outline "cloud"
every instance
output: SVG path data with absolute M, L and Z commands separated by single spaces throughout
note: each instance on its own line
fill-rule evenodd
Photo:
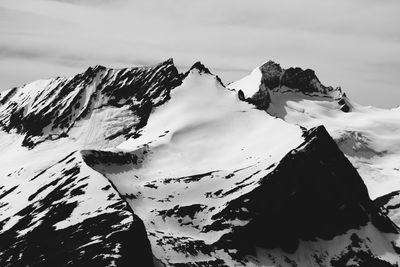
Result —
M 204 1 L 184 0 L 137 0 L 97 1 L 3 0 L 0 4 L 0 68 L 6 68 L 3 64 L 20 64 L 23 60 L 48 66 L 41 72 L 36 71 L 37 78 L 48 77 L 50 69 L 59 70 L 61 75 L 83 69 L 90 65 L 101 64 L 113 67 L 152 64 L 173 57 L 177 65 L 182 69 L 200 59 L 226 82 L 238 79 L 255 67 L 270 59 L 280 62 L 283 67 L 298 66 L 315 69 L 324 83 L 335 86 L 340 84 L 357 101 L 373 105 L 377 100 L 369 96 L 384 80 L 389 96 L 377 105 L 392 106 L 399 104 L 393 97 L 400 81 L 398 66 L 400 62 L 400 16 L 400 2 L 392 0 L 383 1 L 373 0 L 332 1 L 309 0 L 300 1 L 290 0 L 275 1 L 269 0 L 256 0 L 244 1 L 236 0 Z M 24 73 L 15 76 L 14 85 L 19 84 L 19 79 L 25 81 Z

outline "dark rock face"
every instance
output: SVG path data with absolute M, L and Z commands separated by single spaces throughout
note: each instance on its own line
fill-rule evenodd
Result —
M 89 150 L 82 150 L 81 153 L 86 164 L 87 164 L 92 167 L 95 166 L 99 164 L 116 164 L 120 165 L 125 164 L 137 164 L 138 162 L 138 157 L 136 154 L 130 153 L 125 153 L 121 152 L 117 153 L 105 151 Z
M 318 92 L 320 91 L 318 87 L 317 88 L 317 84 L 321 84 L 316 76 L 314 71 L 309 69 L 303 70 L 300 68 L 290 68 L 286 70 L 285 70 L 282 76 L 281 80 L 281 84 L 290 88 L 294 88 L 298 89 L 302 92 L 307 93 Z
M 261 85 L 270 90 L 279 87 L 285 86 L 289 88 L 297 90 L 304 93 L 325 93 L 330 90 L 333 90 L 333 88 L 323 86 L 320 82 L 314 71 L 310 69 L 303 70 L 303 69 L 296 67 L 297 68 L 282 69 L 279 64 L 272 61 L 268 61 L 268 62 L 261 66 L 260 70 L 262 74 Z
M 139 261 L 142 266 L 152 266 L 152 254 L 150 245 L 143 223 L 133 212 L 128 204 L 120 198 L 118 193 L 106 179 L 100 182 L 103 186 L 96 195 L 96 201 L 101 204 L 85 206 L 85 202 L 90 198 L 88 188 L 100 181 L 94 181 L 94 177 L 83 175 L 80 171 L 80 162 L 75 159 L 76 153 L 73 153 L 55 165 L 43 171 L 33 178 L 10 189 L 1 188 L 0 203 L 0 214 L 2 214 L 0 224 L 0 266 L 112 266 L 131 266 Z M 30 195 L 27 204 L 20 208 L 12 207 L 17 203 L 5 201 L 5 198 L 10 196 L 24 199 L 24 195 L 34 187 L 34 193 Z M 11 210 L 15 211 L 11 217 L 5 217 L 5 213 Z M 11 220 L 16 218 L 16 222 L 9 226 Z M 83 212 L 83 214 L 73 214 L 77 212 Z M 51 181 L 47 181 L 51 176 Z
M 247 102 L 254 105 L 255 106 L 259 109 L 263 110 L 267 110 L 270 104 L 271 100 L 270 95 L 268 91 L 264 86 L 260 86 L 260 90 L 255 93 L 252 97 L 246 98 L 241 90 L 239 90 L 238 95 L 239 99 L 243 101 Z
M 262 88 L 260 88 L 260 90 L 254 94 L 251 98 L 248 99 L 248 102 L 263 110 L 267 110 L 270 104 L 271 100 L 269 93 L 266 89 Z
M 100 66 L 90 67 L 83 73 L 70 78 L 57 78 L 53 80 L 45 87 L 32 94 L 23 88 L 12 89 L 0 98 L 0 127 L 6 131 L 16 130 L 17 132 L 25 135 L 23 145 L 31 148 L 45 140 L 52 140 L 67 136 L 69 131 L 76 122 L 90 115 L 93 110 L 106 106 L 118 107 L 127 106 L 139 118 L 135 128 L 136 131 L 144 126 L 153 107 L 158 106 L 170 99 L 170 90 L 181 84 L 182 79 L 171 59 L 152 67 L 141 67 L 129 69 L 114 70 Z M 121 134 L 135 134 L 120 131 L 117 135 L 109 136 L 110 140 Z
M 269 91 L 275 88 L 280 86 L 280 82 L 282 74 L 284 70 L 280 66 L 280 65 L 272 61 L 268 61 L 268 62 L 261 66 L 260 69 L 262 76 L 261 82 L 258 90 L 253 96 L 249 97 L 244 97 L 243 91 L 239 90 L 238 95 L 240 100 L 245 101 L 256 106 L 259 109 L 263 110 L 267 110 L 271 101 Z
M 182 177 L 159 177 L 143 181 L 133 171 L 144 165 L 145 154 L 156 153 L 146 145 L 133 152 L 103 151 L 94 149 L 74 152 L 48 168 L 36 170 L 35 176 L 9 186 L 0 185 L 0 266 L 153 266 L 153 256 L 144 224 L 132 209 L 143 203 L 138 214 L 148 207 L 154 207 L 146 220 L 149 237 L 159 254 L 165 253 L 165 266 L 226 266 L 249 263 L 249 254 L 255 254 L 255 247 L 280 248 L 289 253 L 296 252 L 300 240 L 315 241 L 319 239 L 329 240 L 352 229 L 358 229 L 370 223 L 384 233 L 398 233 L 398 229 L 385 215 L 391 207 L 386 199 L 374 203 L 369 199 L 367 190 L 358 174 L 323 127 L 304 130 L 305 142 L 286 155 L 279 163 L 255 165 L 235 170 L 211 170 Z M 32 97 L 19 88 L 11 90 L 0 96 L 0 125 L 3 130 L 15 131 L 26 136 L 23 145 L 34 149 L 40 142 L 66 137 L 76 122 L 91 115 L 96 110 L 106 107 L 117 108 L 126 107 L 138 117 L 137 123 L 105 137 L 110 138 L 137 136 L 147 121 L 153 108 L 168 101 L 171 90 L 182 82 L 183 76 L 178 73 L 170 60 L 154 67 L 117 70 L 110 70 L 102 66 L 96 66 L 70 79 L 56 79 Z M 269 62 L 261 67 L 263 78 L 258 92 L 248 99 L 239 91 L 239 98 L 266 110 L 271 102 L 270 90 L 289 84 L 308 94 L 321 89 L 313 71 L 297 69 L 284 70 L 275 62 Z M 314 252 L 306 251 L 306 256 L 327 257 L 332 266 L 346 266 L 356 261 L 361 266 L 391 266 L 363 247 L 368 242 L 353 234 L 350 239 L 352 243 L 341 255 L 328 255 L 330 251 Z M 299 265 L 278 249 L 271 258 L 279 257 L 292 266 Z M 212 74 L 199 61 L 191 69 L 203 74 Z M 189 191 L 191 202 L 187 203 L 177 196 L 197 186 L 196 190 Z M 129 174 L 107 179 L 106 173 L 121 174 L 130 170 Z M 126 178 L 130 180 L 122 181 L 121 196 L 114 184 Z M 134 185 L 134 190 L 126 192 L 126 181 Z M 248 168 L 254 168 L 243 176 L 241 172 Z M 182 227 L 171 232 L 172 227 Z
M 373 225 L 383 232 L 399 233 L 397 228 L 386 216 L 382 215 L 369 198 L 367 190 L 361 178 L 355 169 L 338 148 L 333 140 L 322 126 L 309 130 L 306 134 L 305 142 L 285 156 L 271 173 L 264 178 L 256 189 L 228 203 L 227 207 L 219 213 L 213 216 L 214 223 L 206 230 L 221 229 L 232 226 L 224 224 L 225 220 L 249 220 L 248 224 L 242 227 L 234 227 L 232 232 L 223 236 L 218 242 L 223 247 L 241 248 L 243 253 L 251 253 L 253 245 L 268 248 L 279 247 L 288 252 L 293 252 L 297 249 L 299 240 L 313 240 L 320 238 L 328 240 L 351 229 L 356 229 L 372 221 Z M 243 208 L 249 212 L 242 212 Z
M 261 74 L 262 72 L 262 77 L 261 84 L 262 84 L 267 88 L 271 90 L 275 88 L 280 86 L 281 82 L 281 77 L 284 72 L 284 71 L 280 66 L 280 65 L 272 61 L 268 61 L 267 63 L 263 64 L 260 68 Z
M 245 96 L 241 90 L 238 91 L 239 99 L 255 105 L 258 109 L 267 110 L 271 101 L 270 91 L 271 91 L 277 88 L 286 87 L 305 94 L 312 94 L 317 93 L 324 94 L 336 90 L 340 91 L 340 88 L 335 89 L 331 87 L 327 87 L 321 84 L 321 83 L 313 70 L 308 69 L 304 70 L 300 68 L 296 68 L 282 69 L 280 65 L 272 61 L 269 61 L 260 67 L 261 75 L 262 73 L 259 89 L 253 96 Z M 340 101 L 346 101 L 341 104 L 341 110 L 345 112 L 350 112 L 350 104 L 344 99 Z

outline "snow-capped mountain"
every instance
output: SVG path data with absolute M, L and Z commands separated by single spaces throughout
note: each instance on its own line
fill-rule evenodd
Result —
M 284 70 L 276 63 L 268 62 L 241 80 L 225 87 L 221 80 L 199 62 L 184 74 L 178 72 L 171 59 L 156 66 L 116 70 L 97 66 L 73 77 L 44 80 L 2 92 L 0 98 L 1 145 L 0 226 L 0 261 L 2 266 L 304 266 L 395 266 L 400 263 L 400 229 L 391 220 L 397 210 L 387 199 L 372 201 L 369 194 L 390 193 L 382 189 L 373 192 L 366 167 L 379 171 L 378 159 L 386 163 L 397 158 L 395 146 L 387 153 L 380 154 L 377 145 L 387 145 L 379 131 L 375 140 L 371 137 L 378 126 L 370 120 L 392 111 L 361 107 L 349 100 L 341 90 L 323 86 L 313 71 L 296 68 Z M 380 176 L 382 188 L 389 189 L 388 184 L 397 185 L 395 179 L 385 178 L 391 171 L 385 169 Z M 346 128 L 346 124 L 362 117 L 367 128 Z M 387 122 L 387 132 L 397 127 L 394 120 Z
M 54 140 L 67 136 L 83 142 L 85 146 L 98 142 L 110 141 L 122 136 L 129 136 L 145 124 L 150 112 L 153 107 L 160 105 L 169 99 L 169 90 L 181 83 L 181 78 L 170 59 L 162 64 L 149 68 L 119 69 L 121 70 L 108 69 L 102 66 L 97 66 L 88 69 L 83 73 L 70 78 L 59 78 L 37 81 L 19 88 L 15 88 L 1 93 L 0 125 L 4 130 L 9 131 L 13 130 L 24 135 L 23 146 L 32 147 L 46 140 Z M 101 131 L 93 129 L 98 127 L 102 127 Z M 76 127 L 76 124 L 81 124 L 81 127 Z M 90 123 L 85 123 L 88 118 Z
M 357 169 L 367 186 L 371 197 L 375 198 L 391 192 L 400 188 L 400 109 L 383 109 L 372 107 L 365 107 L 357 104 L 347 98 L 345 93 L 339 88 L 326 87 L 321 84 L 313 71 L 309 70 L 303 70 L 299 68 L 284 70 L 276 63 L 270 61 L 255 69 L 250 75 L 227 86 L 234 89 L 247 101 L 253 103 L 273 116 L 308 129 L 320 125 L 324 125 L 339 147 Z M 269 105 L 257 103 L 261 101 L 266 101 Z M 292 79 L 301 81 L 298 82 L 287 82 Z M 258 100 L 262 94 L 267 95 Z

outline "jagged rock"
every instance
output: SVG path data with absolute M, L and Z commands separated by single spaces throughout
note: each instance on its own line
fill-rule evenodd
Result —
M 300 90 L 301 92 L 308 93 L 319 92 L 320 88 L 319 87 L 320 83 L 313 70 L 308 69 L 304 70 L 300 68 L 290 68 L 285 70 L 282 76 L 281 81 L 281 85 Z
M 275 88 L 280 86 L 281 82 L 281 77 L 284 72 L 284 71 L 280 66 L 280 65 L 272 61 L 268 61 L 267 63 L 263 64 L 260 68 L 260 70 L 262 74 L 261 84 L 264 85 L 267 89 L 271 90 Z
M 243 92 L 244 91 L 239 90 L 238 93 L 238 98 L 242 101 L 244 101 L 254 105 L 255 106 L 259 109 L 263 110 L 267 110 L 271 101 L 269 93 L 267 89 L 262 85 L 259 91 L 256 92 L 252 97 L 246 98 Z
M 102 66 L 89 67 L 86 71 L 71 78 L 59 78 L 43 81 L 37 84 L 32 83 L 22 87 L 5 92 L 0 101 L 0 127 L 4 130 L 9 132 L 13 130 L 25 135 L 23 145 L 31 148 L 47 139 L 53 140 L 68 136 L 68 132 L 76 123 L 89 115 L 95 110 L 107 106 L 119 108 L 126 105 L 137 118 L 136 131 L 130 131 L 131 135 L 140 128 L 144 126 L 153 107 L 160 105 L 169 99 L 171 89 L 181 84 L 181 77 L 173 63 L 172 58 L 160 64 L 150 67 L 140 67 L 120 70 L 108 69 Z M 128 134 L 121 130 L 118 134 Z M 113 135 L 111 139 L 117 137 Z
M 199 61 L 197 61 L 197 62 L 193 64 L 193 66 L 188 70 L 190 71 L 196 69 L 201 73 L 210 74 L 211 74 L 210 70 L 204 65 Z
M 261 85 L 263 85 L 270 90 L 280 87 L 285 86 L 289 88 L 297 90 L 304 93 L 318 93 L 320 92 L 325 93 L 334 89 L 332 88 L 323 86 L 313 70 L 309 69 L 304 70 L 298 67 L 286 69 L 282 69 L 280 65 L 272 61 L 268 61 L 268 62 L 262 65 L 260 69 L 262 76 L 261 81 Z
M 322 126 L 311 130 L 286 123 L 239 101 L 232 91 L 225 90 L 221 81 L 198 61 L 186 74 L 179 74 L 170 60 L 157 66 L 118 70 L 97 66 L 69 79 L 59 78 L 0 93 L 0 120 L 3 131 L 1 148 L 8 152 L 11 159 L 1 156 L 4 185 L 0 185 L 0 239 L 0 265 L 27 265 L 60 266 L 66 265 L 97 266 L 151 266 L 153 257 L 156 266 L 232 266 L 236 265 L 265 266 L 340 266 L 356 262 L 360 265 L 399 263 L 398 229 L 369 198 L 367 190 L 357 172 L 338 148 Z M 239 89 L 238 97 L 265 110 L 270 109 L 275 92 L 325 99 L 325 89 L 310 71 L 291 69 L 282 84 L 283 71 L 277 63 L 268 62 L 259 69 L 256 91 L 250 95 Z M 291 109 L 304 115 L 309 114 L 291 102 Z M 24 145 L 32 149 L 20 149 L 20 134 L 25 136 Z M 286 88 L 285 83 L 296 84 L 302 88 Z M 336 97 L 325 108 L 338 105 Z
M 229 88 L 238 92 L 240 99 L 254 105 L 258 108 L 267 111 L 273 99 L 272 94 L 278 95 L 285 92 L 303 93 L 305 95 L 312 95 L 335 100 L 339 97 L 346 98 L 344 97 L 340 88 L 327 87 L 321 84 L 321 83 L 313 70 L 308 69 L 304 70 L 300 68 L 296 68 L 282 69 L 280 65 L 272 61 L 268 61 L 257 69 L 253 70 L 251 74 L 243 79 L 228 85 Z M 345 112 L 351 111 L 349 100 L 345 104 L 340 104 L 340 108 Z
M 270 95 L 267 89 L 266 89 L 263 84 L 261 87 L 260 85 L 260 90 L 255 93 L 251 98 L 246 98 L 245 101 L 256 106 L 258 108 L 262 110 L 267 110 L 271 101 Z

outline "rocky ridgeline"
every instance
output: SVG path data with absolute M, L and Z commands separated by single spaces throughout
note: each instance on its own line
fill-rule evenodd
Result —
M 400 230 L 386 215 L 398 209 L 397 192 L 374 201 L 369 198 L 367 189 L 357 171 L 343 154 L 324 128 L 320 126 L 303 132 L 303 143 L 287 152 L 283 158 L 271 165 L 260 161 L 248 167 L 229 170 L 211 170 L 182 177 L 165 176 L 159 179 L 141 181 L 134 173 L 152 153 L 157 153 L 145 145 L 135 151 L 123 152 L 117 150 L 105 151 L 98 147 L 73 152 L 54 164 L 35 171 L 35 175 L 19 178 L 10 185 L 0 185 L 0 266 L 151 266 L 155 263 L 167 266 L 226 266 L 264 263 L 257 253 L 261 247 L 269 261 L 267 265 L 284 266 L 297 266 L 298 251 L 314 266 L 350 266 L 354 262 L 359 266 L 394 266 L 374 254 L 375 242 L 385 240 L 385 253 L 398 256 L 400 249 L 395 242 Z M 3 92 L 0 97 L 0 127 L 6 132 L 24 135 L 23 145 L 36 152 L 37 144 L 68 137 L 73 127 L 82 120 L 91 117 L 96 110 L 127 108 L 137 119 L 129 128 L 119 128 L 111 135 L 104 135 L 105 141 L 119 137 L 124 140 L 139 137 L 141 128 L 145 127 L 153 109 L 169 101 L 171 90 L 180 85 L 194 68 L 200 75 L 212 75 L 209 69 L 198 62 L 185 74 L 179 74 L 172 59 L 155 66 L 116 70 L 97 66 L 73 77 L 51 79 L 37 86 L 29 85 Z M 314 71 L 295 68 L 284 70 L 276 63 L 269 61 L 260 68 L 262 75 L 259 91 L 249 98 L 239 91 L 239 98 L 264 110 L 268 108 L 271 91 L 286 87 L 307 95 L 326 94 L 339 90 L 323 86 L 315 75 Z M 200 203 L 174 203 L 176 197 L 186 195 Z M 138 209 L 147 211 L 142 221 L 134 212 L 134 207 L 144 203 L 150 204 Z M 339 105 L 347 106 L 346 96 L 340 93 Z M 217 187 L 216 179 L 224 180 L 223 186 Z M 122 192 L 118 186 L 124 189 L 132 187 L 134 191 Z M 198 191 L 184 191 L 195 187 Z M 342 240 L 338 246 L 334 238 Z
M 320 81 L 313 70 L 309 69 L 296 68 L 282 69 L 280 65 L 272 61 L 268 61 L 259 68 L 262 74 L 259 89 L 253 96 L 246 96 L 240 88 L 237 87 L 239 98 L 257 106 L 259 109 L 267 110 L 271 101 L 270 91 L 275 90 L 282 90 L 282 88 L 286 88 L 309 95 L 313 95 L 317 94 L 327 96 L 335 95 L 335 99 L 339 104 L 342 111 L 347 112 L 351 111 L 351 106 L 344 93 L 342 93 L 340 87 L 336 88 L 324 86 Z
M 132 135 L 139 129 L 144 126 L 153 107 L 160 105 L 169 99 L 171 89 L 181 84 L 182 76 L 178 72 L 171 59 L 155 66 L 120 69 L 110 69 L 100 66 L 90 67 L 86 71 L 71 78 L 56 78 L 40 84 L 30 84 L 4 92 L 0 96 L 0 127 L 5 131 L 9 132 L 14 131 L 25 136 L 22 145 L 31 148 L 46 140 L 54 140 L 67 136 L 70 129 L 79 121 L 90 116 L 94 110 L 106 107 L 117 107 L 127 106 L 138 118 L 136 125 L 127 132 L 123 130 L 107 138 L 115 138 L 120 135 Z

